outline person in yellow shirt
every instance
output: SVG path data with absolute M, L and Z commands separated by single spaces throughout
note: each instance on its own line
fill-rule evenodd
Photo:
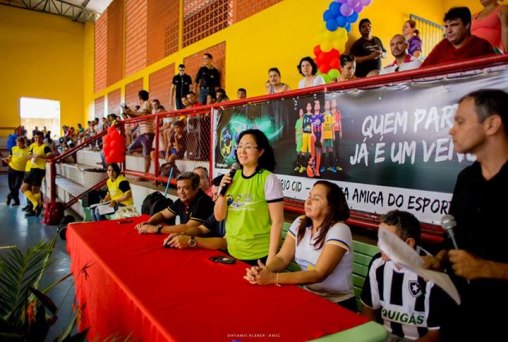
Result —
M 29 170 L 25 176 L 21 186 L 21 190 L 25 196 L 31 203 L 32 207 L 27 209 L 26 217 L 35 216 L 39 216 L 42 210 L 42 198 L 40 190 L 43 179 L 45 175 L 45 169 L 46 159 L 52 158 L 52 151 L 47 145 L 43 143 L 44 137 L 43 132 L 37 131 L 34 135 L 35 142 L 29 146 Z
M 26 145 L 26 141 L 25 137 L 17 137 L 16 142 L 17 144 L 11 148 L 10 155 L 5 160 L 8 164 L 8 183 L 10 192 L 7 196 L 6 204 L 9 206 L 13 200 L 13 206 L 19 206 L 20 203 L 19 198 L 19 190 L 23 181 L 26 166 L 29 154 L 29 149 Z
M 117 211 L 120 206 L 133 206 L 133 198 L 129 182 L 121 173 L 119 166 L 115 163 L 110 163 L 107 167 L 107 173 L 108 177 L 107 184 L 108 192 L 104 199 L 101 200 L 101 203 L 109 202 L 108 206 L 114 208 L 113 213 Z M 106 216 L 100 214 L 97 206 L 92 210 L 92 214 L 94 221 L 105 220 Z

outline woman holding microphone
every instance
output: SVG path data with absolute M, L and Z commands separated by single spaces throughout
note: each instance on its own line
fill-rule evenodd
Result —
M 283 194 L 279 179 L 273 173 L 276 164 L 273 150 L 265 134 L 257 129 L 250 129 L 240 133 L 236 154 L 241 168 L 233 174 L 226 174 L 221 183 L 221 189 L 227 189 L 227 191 L 221 191 L 214 208 L 215 217 L 218 221 L 225 220 L 227 247 L 229 254 L 252 265 L 257 265 L 257 260 L 270 261 L 276 254 L 279 246 L 284 215 L 283 210 Z

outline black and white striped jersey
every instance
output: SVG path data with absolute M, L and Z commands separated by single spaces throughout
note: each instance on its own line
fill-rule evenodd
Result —
M 445 292 L 432 282 L 427 282 L 416 273 L 406 268 L 399 268 L 390 260 L 385 262 L 379 253 L 372 259 L 367 277 L 364 284 L 361 296 L 363 304 L 375 310 L 379 310 L 386 329 L 393 334 L 411 340 L 415 340 L 424 335 L 431 329 L 439 329 L 443 317 L 447 312 L 446 308 L 452 305 L 452 300 Z M 418 252 L 422 255 L 429 254 L 419 247 Z

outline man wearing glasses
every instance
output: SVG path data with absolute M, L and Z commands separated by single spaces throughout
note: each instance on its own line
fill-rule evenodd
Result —
M 220 73 L 218 69 L 214 67 L 212 63 L 213 59 L 212 55 L 209 53 L 204 53 L 204 66 L 200 68 L 197 74 L 195 79 L 194 92 L 198 94 L 198 99 L 201 104 L 206 104 L 206 99 L 208 94 L 216 91 L 220 86 Z M 199 93 L 198 90 L 198 86 L 199 88 Z
M 192 81 L 191 77 L 187 74 L 185 74 L 185 65 L 180 63 L 179 67 L 179 73 L 173 77 L 171 91 L 170 106 L 176 105 L 174 109 L 184 109 L 185 107 L 181 99 L 186 96 L 189 92 Z
M 395 60 L 389 65 L 385 67 L 381 70 L 380 74 L 385 74 L 402 71 L 415 69 L 419 68 L 421 64 L 420 60 L 406 53 L 409 44 L 406 41 L 404 36 L 400 34 L 397 34 L 391 39 L 390 44 L 391 52 Z

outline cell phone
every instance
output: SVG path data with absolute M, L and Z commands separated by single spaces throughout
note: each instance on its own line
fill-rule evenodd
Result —
M 226 264 L 234 264 L 236 261 L 236 259 L 231 257 L 223 256 L 213 256 L 215 257 L 210 257 L 210 260 L 214 262 Z

